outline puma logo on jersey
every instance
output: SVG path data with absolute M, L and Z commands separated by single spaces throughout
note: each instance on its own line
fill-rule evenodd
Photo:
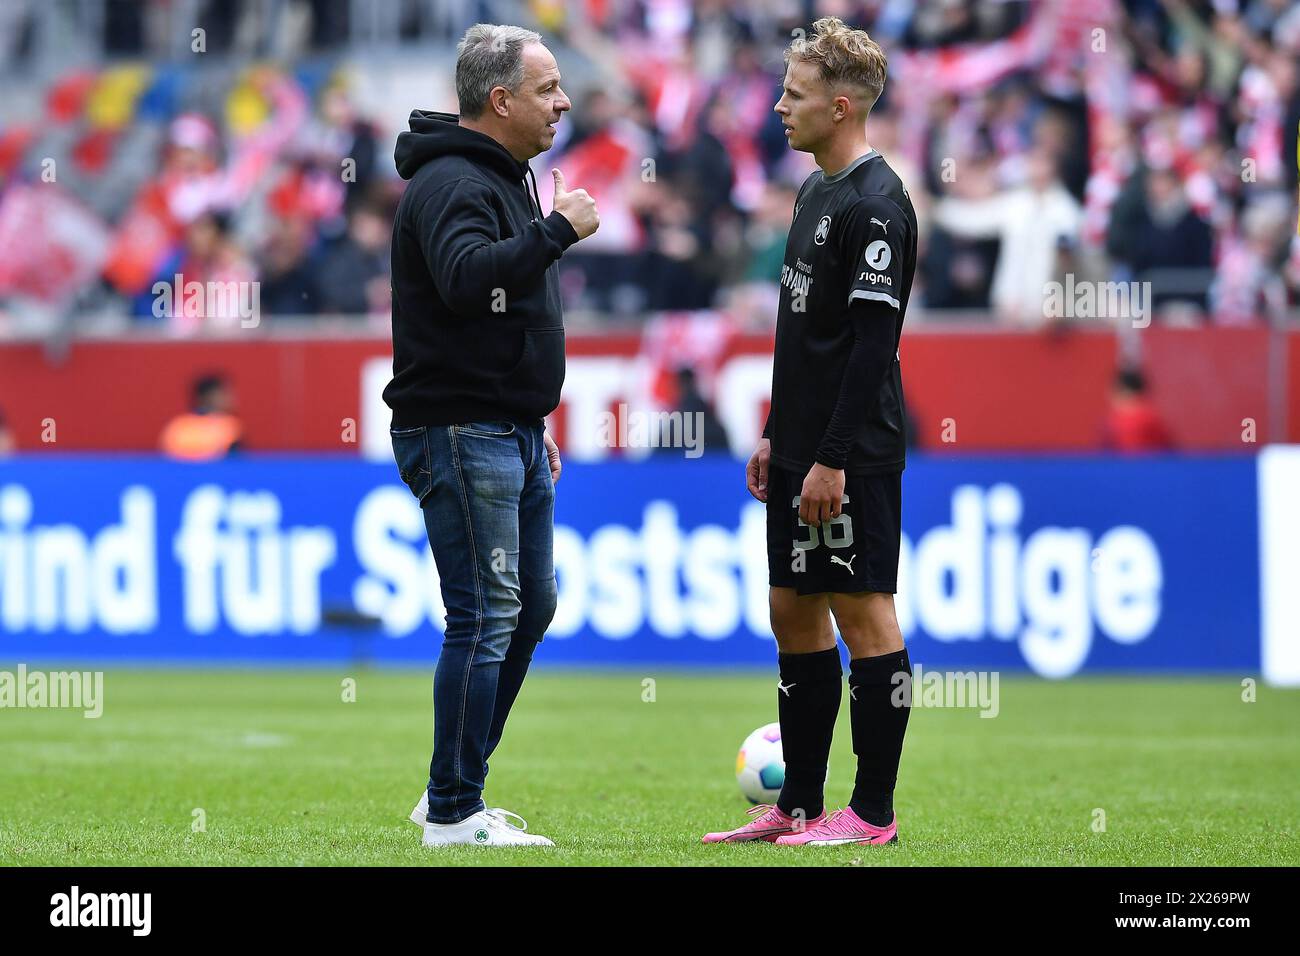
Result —
M 848 568 L 851 575 L 855 575 L 851 564 L 856 558 L 856 554 L 852 556 L 847 562 L 835 555 L 831 556 L 830 560 L 832 564 L 838 564 Z
M 873 216 L 870 220 L 871 223 L 878 225 L 884 230 L 887 231 L 887 225 L 893 220 L 885 220 L 883 222 Z
M 782 682 L 778 681 L 778 689 L 789 698 L 789 692 L 798 684 L 792 683 L 789 685 L 784 685 Z
M 794 206 L 794 212 L 792 220 L 797 218 L 802 207 L 802 203 L 796 203 Z

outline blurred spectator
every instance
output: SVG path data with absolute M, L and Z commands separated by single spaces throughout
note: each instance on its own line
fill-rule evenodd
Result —
M 9 429 L 3 409 L 0 409 L 0 458 L 13 454 L 16 449 L 16 441 L 12 431 Z
M 338 81 L 328 86 L 321 96 L 319 117 L 307 130 L 302 152 L 311 156 L 334 177 L 348 184 L 345 196 L 346 209 L 351 210 L 361 203 L 370 192 L 380 172 L 379 165 L 385 157 L 381 157 L 377 130 L 372 122 L 358 115 L 357 108 L 344 85 Z
M 1025 185 L 985 198 L 944 198 L 934 205 L 933 216 L 935 224 L 956 237 L 971 238 L 996 236 L 1000 242 L 991 291 L 991 302 L 1001 318 L 1018 324 L 1041 325 L 1044 321 L 1044 286 L 1061 275 L 1059 251 L 1076 245 L 1081 225 L 1081 207 L 1062 185 L 1057 174 L 1054 158 L 1042 147 L 1027 156 Z
M 702 454 L 731 454 L 727 432 L 711 405 L 699 390 L 695 371 L 687 365 L 676 370 L 677 396 L 674 412 L 680 412 L 684 421 L 691 420 L 689 432 L 683 432 L 693 438 Z M 661 422 L 661 435 L 658 449 L 660 454 L 680 454 L 680 449 L 672 447 L 669 422 Z
M 1212 266 L 1213 237 L 1210 225 L 1191 207 L 1184 188 L 1177 175 L 1170 169 L 1150 169 L 1145 178 L 1144 202 L 1133 224 L 1131 257 L 1129 263 L 1135 282 L 1151 282 L 1151 304 L 1157 310 L 1171 302 L 1191 303 L 1201 308 L 1206 306 L 1210 271 Z
M 773 183 L 765 189 L 762 200 L 751 221 L 747 237 L 751 257 L 745 266 L 744 279 L 752 281 L 766 280 L 775 283 L 784 260 L 785 244 L 788 236 L 797 190 L 787 185 Z
M 1211 291 L 1212 312 L 1216 322 L 1222 324 L 1246 324 L 1261 316 L 1277 316 L 1286 308 L 1286 288 L 1283 276 L 1292 231 L 1293 219 L 1290 204 L 1285 196 L 1278 194 L 1252 204 L 1242 213 L 1240 233 L 1225 234 L 1216 275 Z
M 270 315 L 311 315 L 320 311 L 319 271 L 311 261 L 312 246 L 315 238 L 308 220 L 301 216 L 276 218 L 260 255 L 261 306 L 263 313 Z
M 33 0 L 14 0 L 14 2 L 0 4 L 0 69 L 10 69 L 30 54 L 31 33 L 35 14 Z
M 362 315 L 374 313 L 388 314 L 391 298 L 389 246 L 392 214 L 378 202 L 356 206 L 348 216 L 348 233 L 322 256 L 318 270 L 321 308 L 323 312 Z
M 999 236 L 968 235 L 961 230 L 948 230 L 935 220 L 923 241 L 920 251 L 919 271 L 926 308 L 938 309 L 985 310 L 989 308 L 991 288 L 999 255 Z M 995 193 L 993 163 L 985 158 L 973 158 L 965 162 L 961 189 L 963 195 L 976 199 L 989 198 Z
M 1136 369 L 1121 369 L 1117 374 L 1112 391 L 1109 410 L 1103 428 L 1103 447 L 1120 452 L 1137 452 L 1167 450 L 1173 447 L 1172 439 L 1156 407 L 1147 395 L 1147 384 L 1144 374 Z
M 719 285 L 719 277 L 712 267 L 717 263 L 710 258 L 709 225 L 678 189 L 668 186 L 659 192 L 659 197 L 649 214 L 647 226 L 648 248 L 641 276 L 648 294 L 647 308 L 656 311 L 701 310 L 712 307 Z
M 196 461 L 219 459 L 239 450 L 242 443 L 242 427 L 239 420 L 234 414 L 234 397 L 225 378 L 216 374 L 200 377 L 193 385 L 191 410 L 174 418 L 167 423 L 160 437 L 160 451 L 173 458 Z
M 185 226 L 182 247 L 163 267 L 156 280 L 175 287 L 179 278 L 180 287 L 173 289 L 172 307 L 165 318 L 171 331 L 181 335 L 236 330 L 246 316 L 240 307 L 251 301 L 249 289 L 256 276 L 252 265 L 231 237 L 229 217 L 226 213 L 208 212 L 200 215 Z M 154 315 L 154 304 L 158 299 L 151 291 L 138 298 L 138 314 Z M 228 291 L 218 296 L 208 296 L 209 283 L 222 285 Z M 199 283 L 197 295 L 191 298 L 188 289 L 190 283 Z

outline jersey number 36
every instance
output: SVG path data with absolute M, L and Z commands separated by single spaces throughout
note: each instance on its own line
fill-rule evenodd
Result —
M 794 544 L 795 549 L 807 551 L 812 550 L 823 544 L 832 549 L 841 549 L 851 547 L 854 541 L 852 526 L 849 516 L 842 511 L 839 516 L 823 524 L 820 529 L 807 524 L 798 515 L 801 496 L 795 496 L 792 501 L 799 527 L 807 530 L 809 536 L 805 539 L 795 539 Z M 842 504 L 850 503 L 850 496 L 842 495 Z

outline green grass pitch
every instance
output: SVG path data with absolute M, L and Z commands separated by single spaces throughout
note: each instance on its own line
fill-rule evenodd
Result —
M 423 786 L 431 737 L 431 673 L 411 670 L 129 670 L 109 667 L 104 678 L 105 714 L 98 720 L 62 710 L 0 709 L 0 865 L 405 865 L 470 864 L 697 865 L 1295 865 L 1300 862 L 1295 784 L 1300 777 L 1300 693 L 1259 688 L 1256 702 L 1243 702 L 1240 681 L 1229 677 L 1191 680 L 1092 679 L 1050 683 L 1025 677 L 1001 680 L 999 715 L 989 720 L 974 710 L 913 709 L 896 797 L 901 841 L 897 846 L 790 850 L 761 844 L 701 846 L 700 834 L 748 819 L 732 773 L 736 750 L 747 732 L 775 718 L 775 675 L 751 672 L 738 676 L 643 669 L 598 673 L 540 670 L 530 677 L 492 768 L 486 800 L 519 813 L 558 844 L 554 850 L 424 849 L 406 816 Z M 845 697 L 831 760 L 828 805 L 846 802 L 854 776 Z M 356 679 L 356 702 L 343 702 L 342 681 Z M 643 700 L 646 677 L 654 678 L 654 701 Z

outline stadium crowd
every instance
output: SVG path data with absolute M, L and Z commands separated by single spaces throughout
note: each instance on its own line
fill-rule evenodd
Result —
M 1044 285 L 1060 278 L 1149 282 L 1158 321 L 1247 324 L 1284 314 L 1300 300 L 1300 243 L 1297 239 L 1297 129 L 1300 125 L 1300 7 L 1285 0 L 1109 0 L 1081 5 L 1054 0 L 876 0 L 872 2 L 602 0 L 568 3 L 534 1 L 527 6 L 562 62 L 585 63 L 555 149 L 535 162 L 590 190 L 600 206 L 602 228 L 561 264 L 567 307 L 596 321 L 637 320 L 651 313 L 715 310 L 750 328 L 774 322 L 777 276 L 796 187 L 813 168 L 810 157 L 789 151 L 773 108 L 783 73 L 782 52 L 793 32 L 826 13 L 868 29 L 890 55 L 890 80 L 869 124 L 869 137 L 909 185 L 922 223 L 923 247 L 910 320 L 937 321 L 949 314 L 1032 328 L 1070 317 L 1047 314 Z M 42 89 L 43 117 L 0 120 L 0 335 L 50 328 L 73 315 L 114 315 L 184 335 L 239 326 L 234 308 L 158 309 L 156 282 L 258 281 L 262 316 L 344 314 L 386 325 L 389 226 L 402 187 L 390 160 L 395 134 L 365 109 L 348 79 L 366 67 L 344 0 L 188 4 L 232 66 L 220 86 L 160 40 L 156 20 L 178 8 L 162 1 L 124 5 L 107 0 L 98 67 L 64 70 Z M 447 49 L 468 23 L 496 12 L 490 3 L 396 4 L 395 37 Z M 24 28 L 36 5 L 7 6 L 0 65 L 21 72 Z M 301 30 L 276 30 L 277 48 L 261 49 L 248 19 L 269 14 L 299 16 Z M 454 103 L 421 102 L 411 107 L 454 109 Z

